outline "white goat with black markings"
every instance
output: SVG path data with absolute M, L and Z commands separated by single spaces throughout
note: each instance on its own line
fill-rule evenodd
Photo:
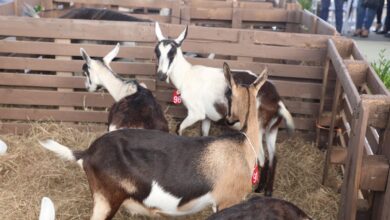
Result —
M 108 120 L 108 131 L 111 131 L 124 128 L 134 128 L 155 129 L 167 132 L 169 131 L 168 124 L 161 107 L 157 102 L 151 91 L 147 89 L 145 85 L 134 80 L 126 80 L 117 75 L 110 67 L 110 63 L 117 55 L 119 51 L 119 44 L 117 44 L 115 48 L 104 57 L 103 60 L 96 60 L 91 58 L 83 48 L 79 49 L 81 54 L 86 63 L 83 66 L 83 71 L 86 77 L 86 87 L 90 92 L 94 92 L 101 87 L 106 88 L 115 101 L 115 102 L 110 109 Z
M 155 130 L 137 129 L 122 129 L 107 133 L 93 142 L 89 148 L 83 151 L 74 151 L 52 140 L 41 141 L 40 145 L 65 159 L 77 162 L 85 171 L 94 200 L 92 220 L 111 219 L 122 204 L 133 214 L 138 214 L 154 216 L 175 216 L 191 214 L 199 211 L 211 205 L 215 211 L 225 209 L 242 201 L 252 190 L 251 175 L 257 160 L 259 141 L 259 131 L 258 112 L 256 106 L 256 94 L 267 78 L 265 70 L 255 81 L 252 85 L 243 87 L 233 84 L 232 90 L 233 96 L 230 110 L 231 115 L 226 119 L 231 122 L 239 120 L 242 127 L 241 132 L 215 137 L 183 137 Z M 226 63 L 225 68 L 228 81 L 232 79 Z
M 156 56 L 158 60 L 158 67 L 157 74 L 159 79 L 168 83 L 172 83 L 180 92 L 182 101 L 188 111 L 187 117 L 182 121 L 177 130 L 177 134 L 181 135 L 184 129 L 192 125 L 198 121 L 202 120 L 202 135 L 207 136 L 210 128 L 210 121 L 217 121 L 225 118 L 228 113 L 230 98 L 230 90 L 231 86 L 226 82 L 222 69 L 209 67 L 200 65 L 193 65 L 184 58 L 181 46 L 187 35 L 188 26 L 176 39 L 168 39 L 163 36 L 159 24 L 156 22 L 155 31 L 158 41 L 155 50 Z M 257 104 L 259 113 L 260 129 L 259 133 L 260 141 L 259 161 L 262 168 L 265 163 L 265 157 L 262 145 L 262 138 L 264 134 L 269 156 L 269 161 L 266 166 L 268 170 L 267 179 L 267 183 L 265 187 L 265 195 L 272 195 L 273 178 L 276 165 L 275 150 L 277 133 L 279 125 L 284 118 L 289 131 L 294 130 L 294 123 L 291 115 L 283 103 L 276 89 L 272 83 L 267 81 L 257 95 Z M 256 75 L 250 71 L 236 70 L 232 70 L 235 80 L 240 84 L 244 84 L 249 85 L 256 79 Z

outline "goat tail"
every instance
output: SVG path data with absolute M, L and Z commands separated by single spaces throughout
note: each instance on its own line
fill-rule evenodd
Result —
M 39 140 L 40 145 L 46 149 L 51 151 L 58 155 L 60 157 L 66 160 L 73 161 L 78 161 L 82 158 L 83 154 L 83 151 L 73 151 L 69 148 L 66 146 L 62 145 L 55 141 L 50 139 L 46 139 L 48 140 L 40 141 Z
M 38 13 L 30 4 L 26 3 L 24 3 L 23 8 L 23 14 L 28 17 L 39 18 L 40 18 L 39 14 Z
M 279 108 L 278 112 L 281 117 L 283 117 L 286 123 L 288 133 L 291 134 L 292 134 L 295 128 L 295 127 L 292 115 L 290 113 L 287 109 L 282 101 L 279 101 L 278 106 L 279 104 Z

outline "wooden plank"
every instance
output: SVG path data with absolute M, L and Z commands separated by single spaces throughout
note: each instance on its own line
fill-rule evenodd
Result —
M 82 66 L 85 62 L 81 60 L 65 60 L 43 59 L 30 58 L 18 57 L 0 57 L 0 68 L 5 69 L 17 69 L 22 70 L 27 69 L 39 71 L 51 71 L 74 72 L 82 72 Z M 147 75 L 154 76 L 155 74 L 155 68 L 156 68 L 154 63 L 150 63 L 132 62 L 133 63 L 125 62 L 112 62 L 110 65 L 115 72 L 121 74 Z
M 339 112 L 339 100 L 341 95 L 342 87 L 341 89 L 341 84 L 339 80 L 337 80 L 334 95 L 332 107 L 332 115 L 329 130 L 328 143 L 326 156 L 323 174 L 322 183 L 323 184 L 325 184 L 328 174 L 329 165 L 330 161 L 330 152 L 332 151 L 335 129 L 336 118 Z
M 323 74 L 322 87 L 320 98 L 320 103 L 318 115 L 318 122 L 323 113 L 325 101 L 326 89 L 328 82 L 329 70 L 330 60 L 327 56 L 325 63 L 324 70 Z M 321 134 L 321 130 L 319 126 L 317 126 L 316 129 L 316 146 L 319 147 L 323 144 L 321 143 L 320 142 Z
M 14 134 L 25 134 L 31 131 L 32 127 L 37 125 L 33 123 L 25 123 L 7 122 L 3 122 L 1 123 L 0 124 L 0 133 L 5 134 L 13 133 Z M 92 124 L 90 125 L 76 125 L 78 124 L 70 125 L 68 124 L 65 126 L 77 129 L 81 131 L 100 132 L 107 131 L 107 126 L 105 125 Z
M 362 174 L 360 182 L 360 187 L 362 190 L 383 191 L 386 189 L 387 182 L 388 178 L 389 168 L 389 163 L 387 158 L 383 155 L 367 155 L 369 156 L 364 156 L 362 166 Z
M 0 119 L 15 120 L 33 121 L 37 120 L 40 121 L 44 120 L 60 122 L 86 122 L 103 123 L 107 123 L 108 117 L 108 112 L 98 111 L 82 111 L 68 110 L 46 109 L 40 109 L 34 108 L 30 109 L 14 108 L 0 108 Z
M 317 35 L 316 34 L 314 38 L 313 35 L 297 33 L 272 32 L 268 31 L 256 31 L 254 35 L 254 42 L 258 44 L 272 45 L 291 46 L 299 47 L 314 48 L 327 48 L 327 40 L 331 37 L 326 35 Z
M 317 17 L 309 11 L 308 10 L 304 10 L 303 12 L 302 10 L 302 15 L 301 24 L 305 26 L 308 30 L 308 33 L 315 34 L 317 28 L 316 27 Z
M 348 145 L 348 154 L 346 162 L 345 177 L 342 185 L 341 196 L 341 206 L 340 204 L 338 219 L 352 220 L 356 218 L 358 193 L 361 176 L 361 172 L 363 157 L 365 137 L 369 112 L 367 105 L 365 103 L 365 99 L 362 99 L 359 105 L 359 109 L 355 114 L 354 120 L 352 122 L 352 128 L 350 138 Z
M 319 103 L 309 102 L 305 102 L 296 100 L 292 100 L 284 99 L 283 102 L 286 106 L 289 111 L 294 114 L 306 115 L 310 115 L 314 117 L 316 114 L 318 109 Z M 165 91 L 156 91 L 155 95 L 157 100 L 159 101 L 166 102 L 170 103 L 173 90 L 169 90 Z
M 71 72 L 63 72 L 60 71 L 56 72 L 56 75 L 61 76 L 65 76 L 72 77 L 73 75 L 73 73 Z M 69 45 L 71 41 L 69 40 L 71 39 L 55 39 L 55 42 L 61 43 L 67 45 Z M 58 60 L 64 60 L 68 61 L 73 59 L 72 58 L 68 56 L 55 56 L 55 59 Z M 74 89 L 66 88 L 57 88 L 57 91 L 64 92 L 72 92 L 73 90 Z M 73 108 L 74 107 L 65 106 L 67 107 L 60 106 L 59 109 L 62 110 L 72 110 Z
M 379 137 L 377 132 L 376 129 L 370 126 L 367 130 L 366 137 L 368 142 L 371 149 L 374 154 L 377 154 L 379 149 Z
M 324 60 L 326 53 L 326 49 L 314 48 L 302 48 L 290 47 L 268 46 L 264 45 L 242 44 L 238 43 L 234 44 L 230 44 L 215 42 L 206 42 L 198 43 L 192 42 L 188 42 L 183 44 L 183 51 L 190 51 L 200 53 L 213 53 L 223 55 L 242 56 L 263 58 L 278 59 L 290 60 L 305 61 L 320 61 Z
M 323 77 L 323 67 L 317 66 L 292 65 L 286 64 L 265 63 L 257 62 L 251 62 L 228 60 L 213 60 L 202 58 L 186 58 L 190 63 L 194 65 L 202 65 L 219 68 L 222 68 L 224 62 L 227 62 L 232 69 L 238 69 L 249 70 L 255 73 L 259 73 L 259 70 L 263 69 L 266 64 L 269 71 L 269 76 L 280 77 L 296 78 L 303 79 L 310 79 L 321 80 Z
M 85 92 L 61 92 L 50 90 L 28 90 L 20 89 L 4 88 L 0 88 L 0 103 L 5 104 L 27 105 L 58 106 L 63 106 L 94 107 L 107 107 L 111 106 L 114 101 L 109 94 L 104 94 Z
M 155 8 L 168 8 L 172 7 L 173 4 L 177 4 L 178 2 L 179 1 L 163 0 L 155 0 L 151 1 L 139 0 L 54 0 L 54 2 L 61 3 L 72 3 L 70 2 L 82 4 L 87 4 L 92 5 L 90 4 L 103 5 L 113 5 L 134 8 L 138 7 Z
M 347 96 L 349 101 L 352 106 L 352 108 L 355 108 L 358 104 L 360 100 L 360 97 L 358 92 L 351 78 L 348 70 L 344 64 L 342 59 L 340 55 L 339 55 L 335 46 L 332 40 L 328 40 L 328 55 L 331 60 L 334 67 L 336 71 L 338 79 L 339 79 L 343 89 Z
M 56 88 L 60 87 L 62 88 L 85 89 L 85 83 L 86 77 L 76 76 L 69 77 L 67 76 L 44 75 L 42 74 L 30 74 L 12 73 L 8 73 L 0 72 L 0 85 L 12 86 L 35 87 Z M 156 90 L 155 83 L 155 79 L 151 79 L 139 77 L 136 77 L 138 81 L 146 84 L 149 90 L 154 91 Z
M 4 40 L 0 42 L 0 52 L 9 53 L 24 54 L 47 55 L 77 56 L 80 56 L 80 48 L 84 48 L 90 56 L 97 57 L 103 57 L 109 53 L 114 47 L 116 45 L 80 44 L 70 44 L 49 42 L 31 41 L 10 41 Z M 125 58 L 129 59 L 133 58 L 150 59 L 155 59 L 154 47 L 148 46 L 139 46 L 131 47 L 122 45 L 118 54 L 116 58 Z
M 317 25 L 316 34 L 329 35 L 339 35 L 336 29 L 331 25 L 327 22 L 326 22 L 321 19 L 317 19 Z

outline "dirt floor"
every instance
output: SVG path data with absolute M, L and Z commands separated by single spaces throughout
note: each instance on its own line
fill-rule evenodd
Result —
M 8 144 L 9 149 L 7 154 L 0 157 L 0 219 L 22 220 L 37 219 L 39 213 L 41 197 L 45 196 L 50 197 L 55 205 L 57 219 L 88 219 L 92 210 L 92 200 L 84 173 L 77 164 L 64 161 L 44 149 L 38 144 L 38 140 L 52 138 L 73 149 L 86 149 L 92 141 L 102 133 L 92 132 L 81 132 L 56 123 L 46 123 L 44 124 L 35 124 L 30 133 L 21 136 L 11 135 L 1 135 L 0 138 Z M 285 199 L 294 203 L 315 219 L 331 220 L 336 218 L 339 196 L 338 191 L 341 181 L 335 169 L 331 169 L 328 187 L 322 186 L 321 181 L 324 158 L 324 154 L 315 147 L 311 141 L 306 141 L 294 134 L 292 137 L 277 144 L 277 153 L 279 161 L 276 177 L 274 197 Z M 175 219 L 206 219 L 211 213 L 211 208 L 192 216 L 181 217 Z M 116 215 L 114 219 L 149 219 L 145 217 L 133 217 L 122 208 Z M 187 131 L 186 135 L 199 135 L 199 125 L 195 125 L 191 130 Z M 211 134 L 215 135 L 224 132 L 219 126 L 212 126 Z M 176 121 L 170 120 L 171 131 L 176 127 Z

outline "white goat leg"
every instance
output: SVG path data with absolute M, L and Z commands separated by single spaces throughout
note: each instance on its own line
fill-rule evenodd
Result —
M 273 164 L 273 160 L 275 155 L 276 147 L 276 141 L 278 130 L 277 126 L 276 128 L 272 129 L 273 130 L 268 130 L 265 136 L 268 151 L 269 159 L 269 164 Z
M 265 160 L 265 156 L 263 147 L 262 138 L 263 140 L 263 135 L 264 131 L 261 129 L 260 128 L 259 135 L 259 140 L 260 138 L 259 145 L 260 145 L 259 148 L 259 152 L 258 157 L 260 166 L 263 167 L 264 167 Z
M 189 111 L 187 116 L 181 123 L 178 131 L 178 135 L 182 135 L 182 131 L 196 122 L 204 119 L 204 114 L 199 114 L 193 113 L 190 111 Z
M 203 120 L 202 123 L 202 136 L 208 136 L 210 128 L 211 123 L 210 119 L 207 118 Z

